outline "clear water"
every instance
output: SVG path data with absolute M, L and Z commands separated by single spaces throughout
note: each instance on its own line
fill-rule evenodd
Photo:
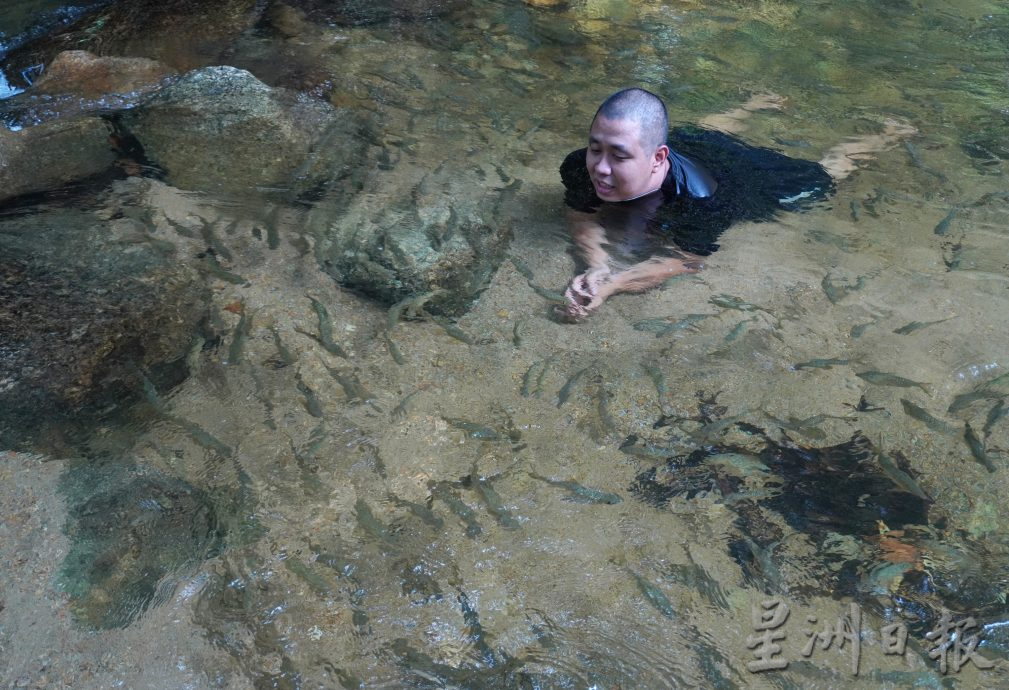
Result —
M 938 686 L 942 680 L 919 628 L 903 656 L 884 656 L 877 636 L 923 572 L 942 580 L 949 606 L 987 626 L 993 671 L 967 666 L 956 676 L 965 687 L 1009 687 L 998 639 L 1009 567 L 1006 541 L 1009 422 L 988 415 L 1005 387 L 949 412 L 955 400 L 1006 373 L 1008 327 L 1005 160 L 1009 158 L 1005 76 L 1009 12 L 997 2 L 584 2 L 547 10 L 516 2 L 478 2 L 442 21 L 307 31 L 283 53 L 249 39 L 230 58 L 272 84 L 301 71 L 333 84 L 333 102 L 372 111 L 381 141 L 361 141 L 361 165 L 394 160 L 355 200 L 357 212 L 379 214 L 412 202 L 403 192 L 439 165 L 458 173 L 463 193 L 485 194 L 479 178 L 497 169 L 521 183 L 518 199 L 498 221 L 513 227 L 512 254 L 531 268 L 539 285 L 560 289 L 577 270 L 566 241 L 558 164 L 582 139 L 599 100 L 623 85 L 640 85 L 666 96 L 673 120 L 689 123 L 736 107 L 754 92 L 785 96 L 785 109 L 750 116 L 744 138 L 813 161 L 847 137 L 878 132 L 887 117 L 912 124 L 919 134 L 863 163 L 825 205 L 769 223 L 734 226 L 702 272 L 646 294 L 618 296 L 584 324 L 562 325 L 509 261 L 458 326 L 474 341 L 465 345 L 429 319 L 399 321 L 390 333 L 405 361 L 397 365 L 384 338 L 387 310 L 334 284 L 311 253 L 312 224 L 332 221 L 325 199 L 312 209 L 253 193 L 239 200 L 179 190 L 145 177 L 116 181 L 96 199 L 100 214 L 150 218 L 144 238 L 174 243 L 181 261 L 193 261 L 201 246 L 172 228 L 213 226 L 244 283 L 212 282 L 211 339 L 193 340 L 188 377 L 82 431 L 50 427 L 35 440 L 36 455 L 8 453 L 2 471 L 12 567 L 0 612 L 0 674 L 43 686 L 62 677 L 78 687 L 341 687 L 588 688 Z M 932 503 L 927 526 L 853 537 L 842 527 L 798 529 L 766 501 L 781 492 L 782 480 L 755 452 L 765 444 L 732 423 L 757 426 L 778 443 L 827 448 L 862 432 L 883 453 L 905 455 Z M 788 670 L 751 673 L 752 608 L 773 593 L 792 608 L 782 644 Z M 701 449 L 723 470 L 657 508 L 632 488 L 649 469 L 675 482 L 664 461 Z M 863 606 L 861 673 L 852 678 L 847 647 L 801 656 L 804 632 L 847 612 L 849 600 Z M 348 360 L 333 356 L 305 334 L 319 329 L 309 294 L 326 304 Z M 976 463 L 964 438 L 965 423 L 982 433 L 996 472 Z M 617 494 L 622 502 L 586 502 L 545 478 Z M 873 370 L 923 384 L 905 388 L 856 376 Z M 948 425 L 938 431 L 912 415 L 903 398 Z M 740 534 L 759 544 L 746 567 L 739 564 Z M 657 335 L 656 318 L 673 325 L 693 313 L 709 316 Z M 366 392 L 343 386 L 326 368 L 356 379 Z M 238 348 L 239 304 L 251 321 Z M 823 477 L 822 492 L 837 491 L 842 481 Z M 954 208 L 959 210 L 942 236 L 935 230 Z M 281 367 L 278 338 L 295 360 Z M 847 360 L 846 364 L 795 366 L 819 359 Z

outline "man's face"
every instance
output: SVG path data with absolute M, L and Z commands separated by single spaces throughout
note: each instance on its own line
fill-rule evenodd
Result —
M 613 120 L 599 116 L 593 122 L 590 130 L 586 161 L 588 171 L 598 197 L 604 201 L 620 201 L 634 198 L 654 190 L 660 184 L 665 171 L 664 164 L 668 150 L 664 145 L 655 150 L 648 150 L 642 145 L 640 122 L 624 119 Z

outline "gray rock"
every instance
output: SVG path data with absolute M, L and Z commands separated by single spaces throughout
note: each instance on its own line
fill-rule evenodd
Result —
M 104 171 L 114 162 L 115 154 L 109 142 L 110 129 L 107 123 L 96 117 L 85 117 L 64 121 L 56 121 L 11 132 L 0 126 L 0 203 L 21 195 L 50 190 Z
M 0 446 L 12 447 L 30 434 L 30 427 L 61 417 L 120 403 L 124 397 L 139 395 L 138 368 L 146 370 L 166 362 L 181 360 L 207 310 L 208 292 L 195 270 L 177 263 L 173 248 L 146 241 L 146 232 L 130 219 L 102 220 L 93 211 L 54 208 L 44 212 L 5 216 L 0 223 L 0 381 Z
M 269 87 L 244 70 L 219 65 L 190 72 L 152 98 L 148 103 L 123 115 L 122 126 L 139 140 L 147 157 L 166 169 L 169 183 L 188 190 L 246 192 L 263 187 L 284 189 L 298 195 L 346 174 L 352 165 L 360 119 L 351 113 L 288 90 Z
M 485 287 L 502 260 L 511 234 L 505 207 L 518 183 L 507 185 L 498 176 L 497 183 L 480 183 L 480 175 L 491 180 L 499 174 L 492 169 L 460 170 L 445 166 L 432 171 L 400 167 L 393 176 L 376 178 L 346 205 L 338 196 L 318 202 L 308 216 L 307 228 L 316 237 L 316 254 L 321 266 L 342 284 L 390 305 L 408 296 L 431 292 L 437 293 L 425 304 L 430 310 L 455 315 L 465 312 Z

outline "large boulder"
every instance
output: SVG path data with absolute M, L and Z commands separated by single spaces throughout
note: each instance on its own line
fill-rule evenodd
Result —
M 111 130 L 106 122 L 96 117 L 84 117 L 67 120 L 55 121 L 14 131 L 0 127 L 0 203 L 21 195 L 50 190 L 102 172 L 112 164 L 116 156 L 109 140 Z
M 9 126 L 24 127 L 83 114 L 104 114 L 133 107 L 155 91 L 167 84 L 175 72 L 160 62 L 144 58 L 100 57 L 86 51 L 72 50 L 58 54 L 39 79 L 29 89 L 4 101 L 4 119 Z
M 360 120 L 352 113 L 289 90 L 267 86 L 245 70 L 218 65 L 190 72 L 154 96 L 149 102 L 122 115 L 121 125 L 139 141 L 147 158 L 165 168 L 169 183 L 190 190 L 241 192 L 263 187 L 289 189 L 295 194 L 308 191 L 344 175 L 352 169 Z
M 138 370 L 148 371 L 170 361 L 181 362 L 206 312 L 209 295 L 196 270 L 179 265 L 172 249 L 151 241 L 141 223 L 127 218 L 105 219 L 90 210 L 52 208 L 44 212 L 6 215 L 0 222 L 0 397 L 0 447 L 17 446 L 35 424 L 120 403 L 124 397 L 139 395 Z
M 505 182 L 491 164 L 472 171 L 445 166 L 429 171 L 401 164 L 394 173 L 376 176 L 362 192 L 346 202 L 338 195 L 317 203 L 309 214 L 307 226 L 316 238 L 316 254 L 321 266 L 339 282 L 390 305 L 411 295 L 434 293 L 425 305 L 429 310 L 455 315 L 465 312 L 488 283 L 502 260 L 511 235 L 507 206 L 518 181 Z
M 66 50 L 87 50 L 102 56 L 143 57 L 160 61 L 181 72 L 219 62 L 234 40 L 258 21 L 264 3 L 255 0 L 113 0 L 108 2 L 87 3 L 82 7 L 67 8 L 41 16 L 37 24 L 6 41 L 10 50 L 0 56 L 0 67 L 15 87 L 25 88 L 38 78 L 40 67 L 51 65 L 55 56 Z

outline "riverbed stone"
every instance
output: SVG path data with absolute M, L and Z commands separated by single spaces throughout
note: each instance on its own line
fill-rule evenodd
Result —
M 373 178 L 365 189 L 346 203 L 338 197 L 318 202 L 308 216 L 308 228 L 316 236 L 316 254 L 321 266 L 342 284 L 388 304 L 422 293 L 434 293 L 424 305 L 428 310 L 456 316 L 466 311 L 487 285 L 502 260 L 512 233 L 507 208 L 519 183 L 504 181 L 490 164 L 463 171 L 446 165 L 428 171 L 409 165 L 400 165 L 393 174 Z
M 358 25 L 371 24 L 393 20 L 410 21 L 427 20 L 445 15 L 466 5 L 465 0 L 338 0 L 334 2 L 329 0 L 288 0 L 284 3 L 300 10 L 312 21 L 328 24 L 349 25 Z
M 181 362 L 206 311 L 210 294 L 195 270 L 176 262 L 173 249 L 146 240 L 146 231 L 131 219 L 105 220 L 92 210 L 54 208 L 42 213 L 7 215 L 0 223 L 0 380 L 0 447 L 16 447 L 34 426 L 116 405 L 140 395 L 138 370 L 149 371 L 167 362 Z
M 187 190 L 245 192 L 264 187 L 301 193 L 345 174 L 353 165 L 355 138 L 361 122 L 355 114 L 290 90 L 269 87 L 247 71 L 225 65 L 194 70 L 160 92 L 144 105 L 123 115 L 121 122 L 124 128 L 139 141 L 147 158 L 165 169 L 169 183 Z
M 54 121 L 13 131 L 0 127 L 0 203 L 22 195 L 55 189 L 67 184 L 102 172 L 112 164 L 116 155 L 109 141 L 111 129 L 105 121 L 97 117 L 81 117 L 68 120 Z

